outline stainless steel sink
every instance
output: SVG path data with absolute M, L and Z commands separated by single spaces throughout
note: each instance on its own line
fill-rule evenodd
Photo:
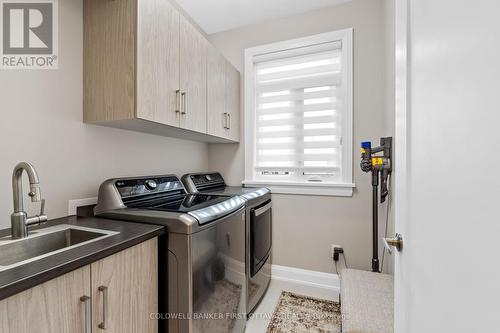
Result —
M 27 238 L 17 240 L 5 239 L 0 240 L 0 271 L 24 264 L 79 246 L 86 244 L 117 234 L 118 232 L 67 225 L 60 225 L 52 227 L 36 230 Z

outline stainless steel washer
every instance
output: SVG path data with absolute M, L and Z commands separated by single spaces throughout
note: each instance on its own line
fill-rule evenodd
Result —
M 272 230 L 272 203 L 270 190 L 266 188 L 250 188 L 230 186 L 226 186 L 224 179 L 218 172 L 211 173 L 202 173 L 186 174 L 181 178 L 187 191 L 193 194 L 200 194 L 224 196 L 230 197 L 237 195 L 244 199 L 246 203 L 246 265 L 247 287 L 247 312 L 250 313 L 255 310 L 256 306 L 264 296 L 271 279 Z
M 175 175 L 112 179 L 108 180 L 101 185 L 95 215 L 101 217 L 161 225 L 166 226 L 167 234 L 159 240 L 159 300 L 160 332 L 179 333 L 242 333 L 245 327 L 246 319 L 245 228 L 245 201 L 237 196 L 220 196 L 200 194 L 196 195 L 187 194 L 181 182 Z

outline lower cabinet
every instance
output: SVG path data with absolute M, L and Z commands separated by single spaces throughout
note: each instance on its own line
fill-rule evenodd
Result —
M 157 275 L 157 239 L 155 238 L 120 252 L 0 301 L 0 332 L 5 333 L 78 333 L 103 332 L 137 333 L 156 333 L 158 329 L 158 322 L 150 317 L 158 311 L 157 286 L 158 282 Z
M 146 333 L 158 331 L 157 322 L 150 317 L 158 312 L 158 296 L 157 243 L 156 239 L 143 243 L 91 264 L 92 279 L 93 319 L 92 332 L 99 332 L 105 328 L 105 332 L 114 333 L 137 332 Z
M 0 301 L 0 332 L 4 333 L 26 333 L 31 332 L 50 333 L 85 332 L 84 328 L 85 324 L 85 310 L 84 305 L 79 299 L 84 295 L 90 295 L 90 266 L 86 266 L 49 281 L 30 289 Z

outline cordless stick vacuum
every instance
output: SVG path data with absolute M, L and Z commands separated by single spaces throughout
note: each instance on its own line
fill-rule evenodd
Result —
M 378 249 L 378 193 L 379 177 L 381 182 L 380 203 L 384 203 L 389 192 L 388 191 L 388 178 L 392 170 L 392 137 L 380 138 L 380 146 L 372 148 L 370 141 L 361 142 L 361 160 L 360 164 L 362 172 L 372 172 L 372 189 L 373 193 L 372 204 L 372 219 L 373 245 L 372 268 L 372 272 L 380 272 L 379 268 Z

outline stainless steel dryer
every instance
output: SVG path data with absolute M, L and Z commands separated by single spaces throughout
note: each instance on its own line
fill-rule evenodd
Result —
M 227 186 L 222 176 L 216 172 L 211 173 L 202 173 L 186 174 L 181 178 L 187 191 L 193 194 L 200 194 L 224 196 L 230 197 L 236 195 L 244 199 L 246 203 L 246 265 L 247 287 L 247 312 L 251 313 L 263 297 L 267 289 L 271 279 L 272 224 L 272 208 L 271 193 L 269 189 L 265 188 L 251 188 L 232 186 Z
M 168 233 L 159 240 L 159 301 L 160 333 L 243 333 L 246 321 L 245 231 L 245 201 L 237 196 L 230 197 L 200 194 L 196 195 L 187 194 L 181 182 L 175 175 L 111 179 L 103 183 L 99 189 L 98 202 L 94 212 L 96 216 L 165 226 Z

